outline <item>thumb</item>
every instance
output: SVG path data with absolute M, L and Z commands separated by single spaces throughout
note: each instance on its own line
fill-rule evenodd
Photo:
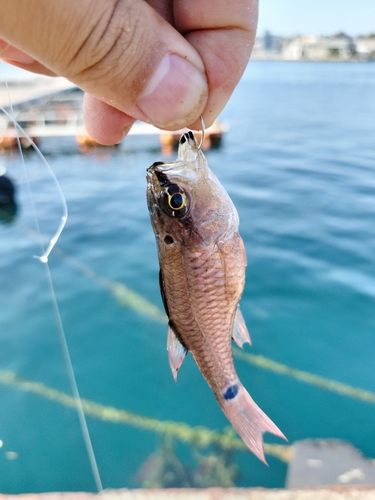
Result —
M 176 128 L 188 125 L 198 119 L 206 104 L 208 89 L 203 62 L 193 47 L 167 22 L 143 0 L 90 0 L 55 2 L 48 0 L 0 0 L 0 36 L 9 43 L 28 54 L 55 74 L 64 76 L 95 97 L 133 118 L 152 123 L 163 128 Z

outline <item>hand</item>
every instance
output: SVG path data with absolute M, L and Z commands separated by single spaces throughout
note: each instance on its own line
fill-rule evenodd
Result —
M 104 144 L 113 144 L 123 139 L 136 119 L 151 123 L 160 128 L 176 130 L 185 126 L 200 130 L 199 116 L 203 115 L 206 126 L 210 125 L 222 110 L 242 75 L 250 56 L 255 37 L 257 18 L 257 0 L 134 0 L 0 0 L 0 58 L 12 64 L 36 73 L 65 77 L 86 91 L 84 102 L 84 115 L 87 131 L 97 141 Z

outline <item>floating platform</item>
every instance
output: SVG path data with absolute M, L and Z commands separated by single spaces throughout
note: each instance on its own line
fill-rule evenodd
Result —
M 25 85 L 20 84 L 11 87 L 10 92 L 0 91 L 0 103 L 28 135 L 26 136 L 21 133 L 13 120 L 4 113 L 0 113 L 0 152 L 17 148 L 19 138 L 21 146 L 26 149 L 32 146 L 27 136 L 44 151 L 51 152 L 59 146 L 79 148 L 83 152 L 88 151 L 92 148 L 101 146 L 88 135 L 83 123 L 82 107 L 83 91 L 69 82 L 60 80 L 47 84 L 44 79 L 39 83 Z M 126 148 L 128 144 L 136 144 L 143 148 L 146 142 L 154 148 L 158 147 L 166 154 L 172 154 L 173 150 L 177 146 L 179 138 L 187 129 L 172 132 L 160 130 L 146 123 L 136 122 L 131 129 L 127 137 L 122 141 L 121 146 Z M 220 147 L 223 135 L 229 128 L 226 124 L 217 121 L 211 126 L 206 129 L 202 149 L 207 149 Z M 202 133 L 197 132 L 196 136 L 199 141 Z M 9 103 L 9 94 L 12 99 L 12 108 Z M 50 139 L 58 139 L 54 143 Z

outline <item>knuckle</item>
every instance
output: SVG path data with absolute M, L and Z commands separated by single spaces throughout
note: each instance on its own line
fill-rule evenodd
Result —
M 111 9 L 106 9 L 105 15 L 98 18 L 90 30 L 76 47 L 74 52 L 68 60 L 66 72 L 68 78 L 83 84 L 106 78 L 109 84 L 116 79 L 116 72 L 126 79 L 127 74 L 131 73 L 139 62 L 139 54 L 142 41 L 141 25 L 137 9 L 128 5 L 125 10 L 123 0 L 115 0 L 111 5 Z

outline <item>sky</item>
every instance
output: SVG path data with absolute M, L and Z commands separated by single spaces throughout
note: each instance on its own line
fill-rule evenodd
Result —
M 266 30 L 276 35 L 285 36 L 293 36 L 299 34 L 331 35 L 340 32 L 344 32 L 351 36 L 375 33 L 375 0 L 259 0 L 259 6 L 260 10 L 258 28 L 258 35 L 263 35 Z

